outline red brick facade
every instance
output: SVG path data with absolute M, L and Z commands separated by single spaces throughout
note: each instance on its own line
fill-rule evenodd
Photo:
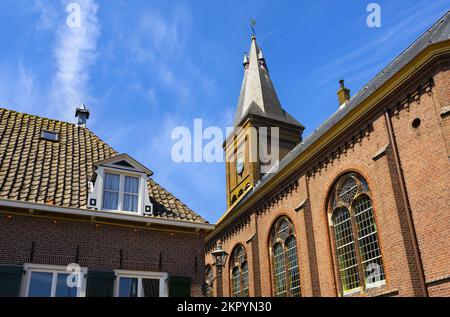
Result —
M 21 265 L 32 262 L 40 264 L 65 265 L 76 263 L 93 271 L 111 271 L 119 269 L 137 271 L 167 272 L 171 276 L 183 276 L 192 278 L 191 291 L 191 296 L 202 296 L 202 284 L 204 280 L 204 233 L 181 233 L 166 231 L 156 231 L 144 229 L 137 230 L 108 225 L 97 225 L 86 222 L 79 222 L 57 221 L 13 214 L 2 209 L 0 215 L 0 264 L 5 265 Z M 78 248 L 78 261 L 75 260 Z
M 360 120 L 347 129 L 306 163 L 296 167 L 295 171 L 280 184 L 260 198 L 236 217 L 231 224 L 217 229 L 207 240 L 206 264 L 213 264 L 211 252 L 220 240 L 224 249 L 229 255 L 237 244 L 244 245 L 248 255 L 250 296 L 274 296 L 273 271 L 269 245 L 269 235 L 274 222 L 281 216 L 288 216 L 295 228 L 302 296 L 342 296 L 342 290 L 335 252 L 334 240 L 329 220 L 328 195 L 336 179 L 350 171 L 357 172 L 366 179 L 370 189 L 386 280 L 385 285 L 351 295 L 356 296 L 420 296 L 425 295 L 420 283 L 420 265 L 425 276 L 426 290 L 429 296 L 450 296 L 450 170 L 449 166 L 450 148 L 450 55 L 446 53 L 430 60 L 393 91 L 386 95 Z M 400 175 L 395 163 L 395 149 L 388 131 L 389 120 L 392 125 L 400 160 L 415 232 L 419 249 L 419 258 L 414 253 L 414 239 L 408 227 L 407 212 L 401 190 Z M 230 268 L 228 262 L 223 272 L 223 292 L 214 284 L 214 295 L 230 296 Z

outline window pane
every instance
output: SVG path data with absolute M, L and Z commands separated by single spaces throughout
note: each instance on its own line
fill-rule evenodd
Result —
M 287 296 L 286 274 L 285 261 L 283 246 L 278 242 L 273 248 L 273 265 L 274 269 L 275 291 L 275 295 L 278 297 L 283 297 Z
M 134 278 L 120 277 L 119 284 L 119 297 L 138 297 L 138 278 Z
M 297 250 L 295 237 L 292 236 L 287 239 L 286 245 L 287 251 L 288 266 L 290 283 L 289 288 L 290 286 L 290 296 L 295 297 L 300 297 L 300 281 L 298 261 L 297 254 Z
M 232 271 L 232 295 L 235 297 L 237 297 L 241 295 L 241 287 L 240 282 L 241 284 L 239 268 L 238 267 L 234 267 Z
M 143 283 L 144 297 L 159 297 L 159 279 L 143 279 L 142 282 Z
M 112 210 L 118 210 L 119 187 L 120 179 L 120 175 L 117 174 L 105 173 L 104 185 L 103 204 L 103 209 Z
M 53 276 L 53 273 L 39 272 L 32 272 L 31 274 L 29 290 L 28 295 L 30 297 L 51 297 L 51 292 Z
M 342 200 L 343 201 L 348 204 L 350 204 L 354 197 L 356 196 L 357 192 L 357 185 L 354 179 L 352 178 L 347 179 L 340 189 L 339 195 Z
M 244 297 L 248 297 L 249 295 L 249 281 L 248 270 L 248 266 L 247 262 L 244 262 L 241 267 L 242 271 L 242 288 L 243 288 L 242 292 L 242 296 Z
M 206 281 L 207 286 L 206 289 L 206 293 L 207 297 L 211 297 L 213 292 L 213 286 L 214 278 L 214 274 L 212 269 L 211 266 L 207 266 L 205 271 Z
M 137 212 L 138 210 L 138 195 L 136 195 L 124 194 L 124 205 L 123 210 L 126 211 Z
M 59 273 L 57 276 L 57 281 L 55 297 L 76 297 L 77 295 L 77 288 L 75 287 L 68 287 L 67 283 L 67 279 L 69 275 L 65 273 Z
M 358 239 L 360 251 L 365 277 L 366 286 L 372 284 L 385 280 L 383 265 L 381 259 L 381 253 L 378 241 L 378 236 L 375 223 L 372 206 L 370 198 L 366 196 L 364 196 L 356 201 L 354 206 L 355 210 L 355 215 L 358 231 Z
M 129 193 L 138 194 L 139 190 L 138 192 L 139 179 L 135 177 L 133 177 L 125 176 L 125 180 L 124 191 L 125 193 Z
M 104 188 L 106 190 L 115 191 L 119 191 L 120 175 L 117 174 L 105 173 Z
M 334 218 L 333 216 L 335 238 L 338 260 L 339 267 L 343 289 L 344 291 L 349 291 L 360 286 L 359 277 L 359 273 L 356 255 L 355 245 L 353 237 L 353 231 L 349 211 L 345 208 L 340 208 L 334 212 Z
M 103 209 L 112 210 L 118 210 L 118 199 L 119 193 L 117 192 L 112 192 L 106 191 L 104 192 L 103 201 Z

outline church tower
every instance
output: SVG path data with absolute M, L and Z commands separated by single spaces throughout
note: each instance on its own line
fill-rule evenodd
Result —
M 245 54 L 243 63 L 244 67 L 244 76 L 235 116 L 233 133 L 227 137 L 224 147 L 226 159 L 227 201 L 228 208 L 234 204 L 264 176 L 275 162 L 268 163 L 260 153 L 271 153 L 270 149 L 272 144 L 277 147 L 278 153 L 277 161 L 280 160 L 301 142 L 304 126 L 291 116 L 282 108 L 269 75 L 269 71 L 262 51 L 257 44 L 256 37 L 252 36 L 249 54 Z M 262 149 L 261 142 L 266 142 L 268 149 Z M 273 142 L 275 137 L 278 141 Z

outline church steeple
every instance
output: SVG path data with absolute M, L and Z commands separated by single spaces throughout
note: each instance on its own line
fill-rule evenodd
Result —
M 240 95 L 234 121 L 234 126 L 239 126 L 248 115 L 256 115 L 296 126 L 304 128 L 299 122 L 285 111 L 282 107 L 279 100 L 271 80 L 268 68 L 262 51 L 259 47 L 255 36 L 252 36 L 251 45 L 249 55 L 245 54 L 244 61 L 244 77 L 241 88 Z
M 301 142 L 304 126 L 284 110 L 281 105 L 271 80 L 266 60 L 262 51 L 258 46 L 255 35 L 253 35 L 249 52 L 245 54 L 243 59 L 244 75 L 234 122 L 234 131 L 226 140 L 224 147 L 227 163 L 226 167 L 227 193 L 228 206 L 232 206 L 262 178 L 265 174 L 273 171 L 279 161 Z M 264 153 L 269 153 L 266 145 L 270 145 L 270 161 Z

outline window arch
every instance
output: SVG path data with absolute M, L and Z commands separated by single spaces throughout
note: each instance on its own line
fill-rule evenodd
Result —
M 231 293 L 233 297 L 249 297 L 249 285 L 248 264 L 246 250 L 242 245 L 239 245 L 233 249 L 230 265 L 231 271 Z
M 301 293 L 299 267 L 298 263 L 297 246 L 296 239 L 292 222 L 286 217 L 282 217 L 275 223 L 271 231 L 270 239 L 270 243 L 272 267 L 272 271 L 274 290 L 274 295 L 278 297 L 300 297 Z
M 348 173 L 337 180 L 330 194 L 328 205 L 329 211 L 331 213 L 332 233 L 342 289 L 343 293 L 350 293 L 365 288 L 376 287 L 385 284 L 385 277 L 378 237 L 378 233 L 375 221 L 370 190 L 366 180 L 360 175 L 356 173 Z
M 205 271 L 206 292 L 206 294 L 207 297 L 212 297 L 213 295 L 213 289 L 214 277 L 214 273 L 212 268 L 211 265 L 207 265 Z

